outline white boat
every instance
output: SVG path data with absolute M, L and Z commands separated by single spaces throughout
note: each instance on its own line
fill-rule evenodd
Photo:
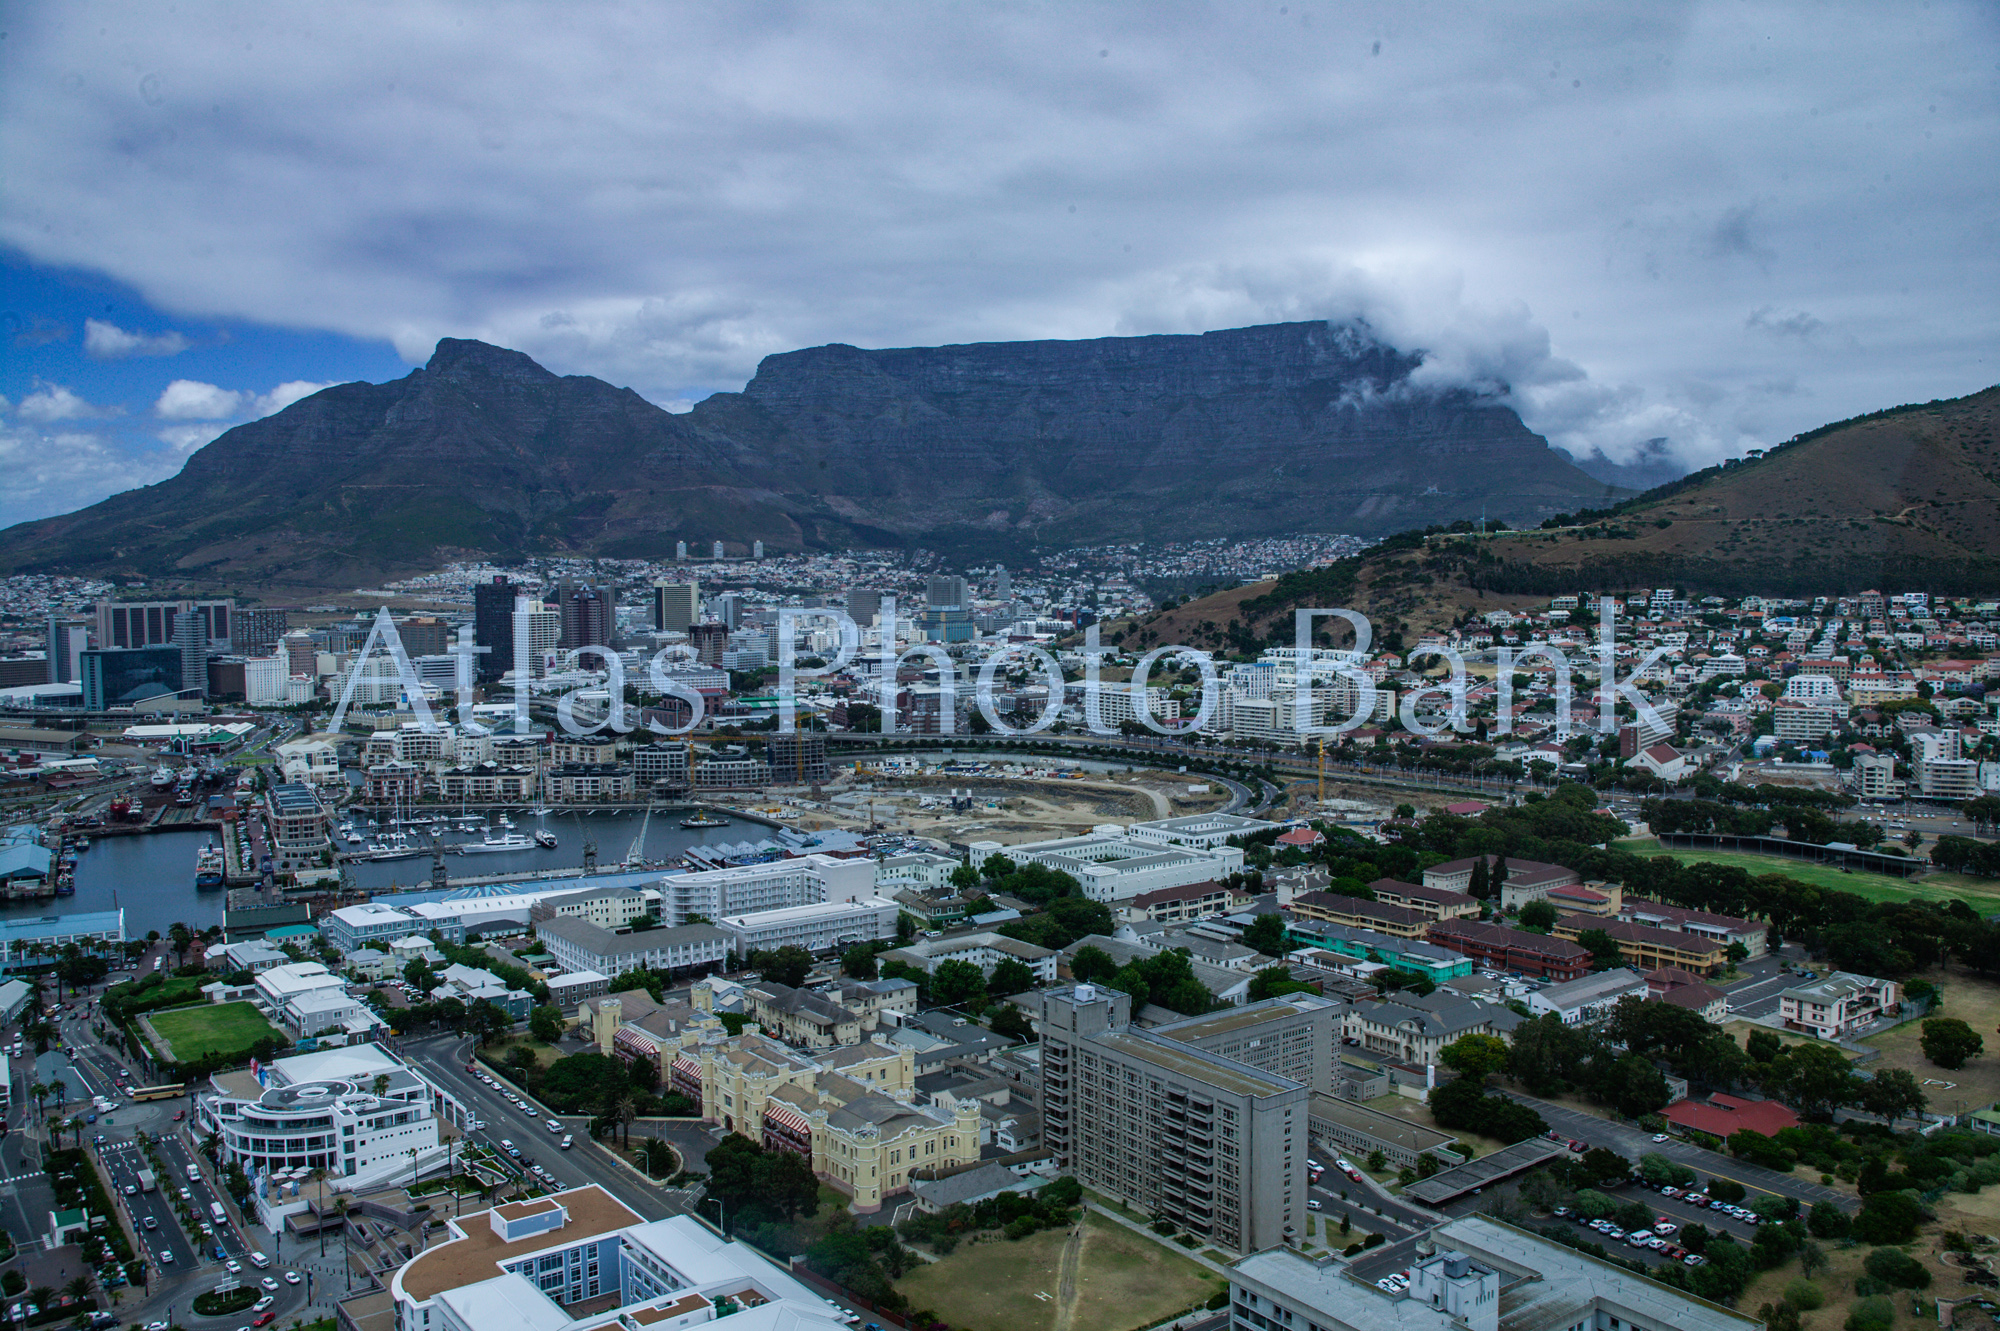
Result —
M 532 848 L 536 843 L 532 838 L 516 833 L 508 833 L 496 838 L 489 834 L 479 842 L 462 844 L 459 848 L 460 854 L 482 853 L 506 851 L 518 851 Z
M 359 832 L 350 826 L 343 831 L 343 839 L 346 845 L 364 845 L 364 839 Z
M 172 786 L 176 779 L 173 769 L 162 765 L 153 771 L 150 778 L 151 785 L 156 788 L 162 789 Z
M 511 831 L 515 829 L 516 825 L 513 821 L 507 814 L 503 812 L 498 817 L 497 822 L 499 827 L 506 830 Z
M 534 833 L 533 838 L 537 844 L 546 849 L 555 849 L 558 844 L 555 834 L 545 829 Z

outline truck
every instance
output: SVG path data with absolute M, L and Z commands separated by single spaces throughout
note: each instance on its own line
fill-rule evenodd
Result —
M 140 1189 L 144 1192 L 151 1192 L 156 1190 L 157 1182 L 155 1175 L 151 1169 L 143 1169 L 138 1172 L 137 1178 Z

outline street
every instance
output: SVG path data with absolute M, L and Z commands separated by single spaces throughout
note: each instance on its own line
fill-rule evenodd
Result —
M 1797 1198 L 1805 1207 L 1824 1200 L 1851 1212 L 1859 1207 L 1855 1198 L 1795 1175 L 1779 1173 L 1675 1139 L 1658 1144 L 1650 1140 L 1652 1134 L 1521 1093 L 1502 1092 L 1539 1112 L 1553 1130 L 1567 1137 L 1617 1152 L 1635 1164 L 1643 1154 L 1656 1152 L 1695 1171 L 1702 1180 L 1719 1178 L 1737 1181 L 1753 1191 Z

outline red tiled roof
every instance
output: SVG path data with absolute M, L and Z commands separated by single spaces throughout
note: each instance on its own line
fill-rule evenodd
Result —
M 1325 839 L 1323 834 L 1312 828 L 1299 828 L 1285 832 L 1276 838 L 1277 844 L 1289 846 L 1314 846 L 1322 843 Z
M 1786 1128 L 1799 1126 L 1799 1119 L 1790 1109 L 1774 1101 L 1750 1101 L 1717 1092 L 1708 1104 L 1685 1099 L 1667 1107 L 1662 1113 L 1671 1122 L 1725 1138 L 1737 1131 L 1748 1129 L 1769 1137 Z

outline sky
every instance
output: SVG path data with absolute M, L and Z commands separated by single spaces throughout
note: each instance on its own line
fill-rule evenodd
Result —
M 1284 319 L 1364 319 L 1397 347 L 1425 353 L 1424 381 L 1490 392 L 1570 453 L 1629 460 L 1656 438 L 1686 466 L 1702 465 L 1862 411 L 1976 391 L 2000 379 L 2000 5 L 1977 3 L 1376 4 L 806 3 L 143 3 L 13 5 L 0 18 L 0 416 L 0 525 L 65 511 L 170 475 L 215 435 L 331 383 L 407 374 L 443 336 L 481 338 L 635 390 L 671 411 L 743 385 L 765 354 L 834 341 L 869 346 L 1200 331 Z

